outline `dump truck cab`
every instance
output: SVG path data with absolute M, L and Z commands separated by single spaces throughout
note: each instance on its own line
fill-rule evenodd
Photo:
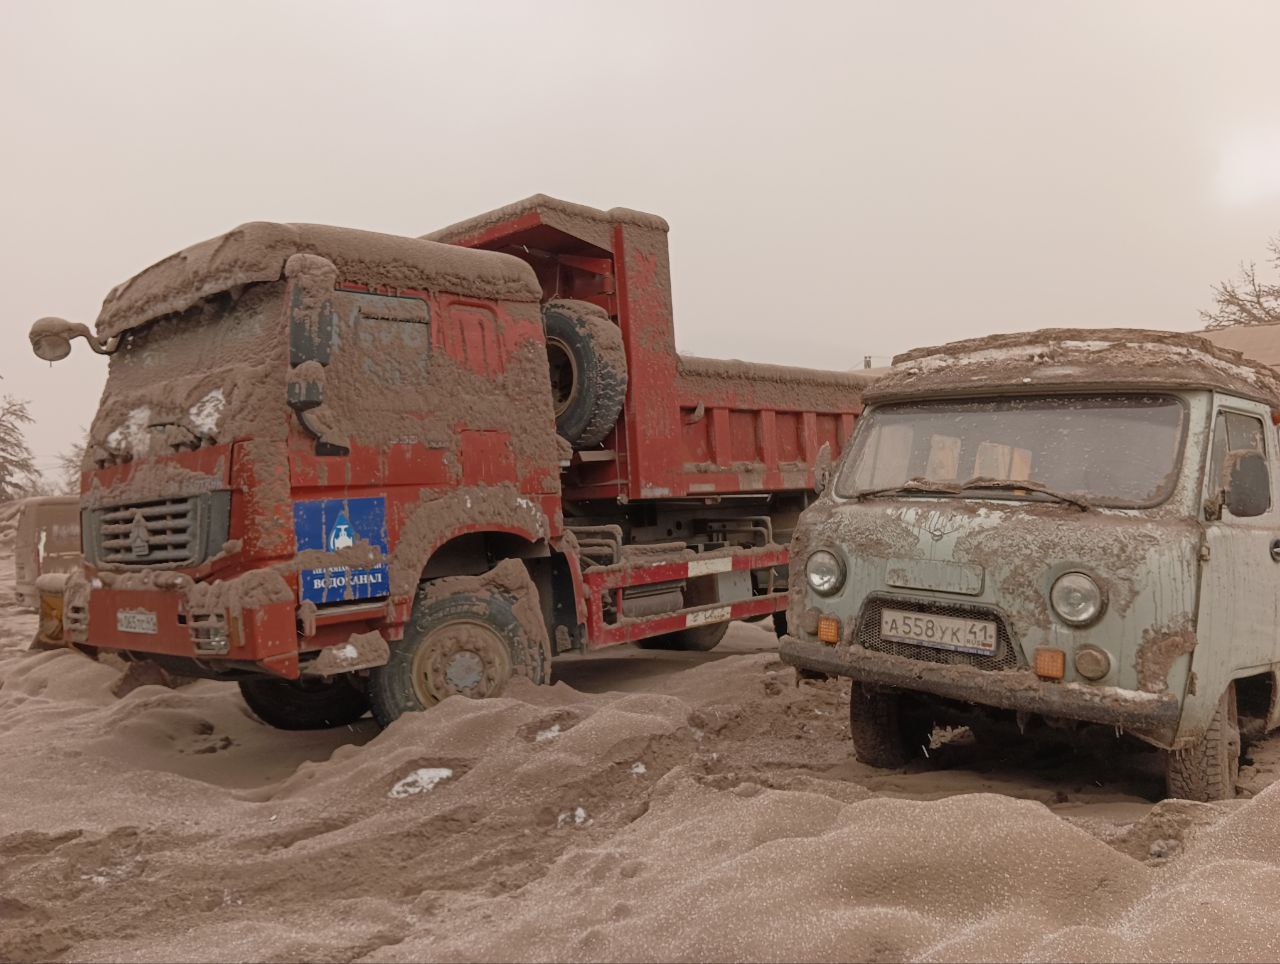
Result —
M 872 765 L 899 765 L 937 722 L 975 709 L 1045 718 L 1059 725 L 1103 724 L 1123 729 L 1168 752 L 1170 794 L 1203 799 L 1233 795 L 1242 713 L 1267 730 L 1279 723 L 1275 696 L 1280 640 L 1275 631 L 1280 532 L 1276 419 L 1280 417 L 1280 384 L 1272 370 L 1194 336 L 1132 330 L 1051 330 L 962 342 L 906 354 L 867 393 L 868 407 L 826 493 L 803 517 L 794 542 L 790 628 L 781 655 L 802 672 L 852 678 L 851 720 L 857 756 Z

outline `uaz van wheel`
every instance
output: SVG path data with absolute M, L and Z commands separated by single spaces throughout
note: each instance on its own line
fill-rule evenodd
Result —
M 1234 681 L 1220 699 L 1211 722 L 1201 738 L 1185 749 L 1169 752 L 1166 767 L 1167 796 L 1202 802 L 1234 798 L 1241 750 L 1241 740 Z
M 603 441 L 616 424 L 622 407 L 627 382 L 626 359 L 620 330 L 601 308 L 586 302 L 565 300 L 548 302 L 543 309 L 543 315 L 554 411 L 558 433 L 576 448 L 588 448 Z
M 329 679 L 307 677 L 297 680 L 287 680 L 270 677 L 257 677 L 238 681 L 241 694 L 249 708 L 263 723 L 284 730 L 317 730 L 347 725 L 363 717 L 369 711 L 369 701 L 364 691 L 351 676 L 342 675 Z
M 433 600 L 424 594 L 419 597 L 404 639 L 391 644 L 388 663 L 370 672 L 369 693 L 373 716 L 384 728 L 405 712 L 421 711 L 454 694 L 477 698 L 499 695 L 512 676 L 520 673 L 536 683 L 548 682 L 550 669 L 545 648 L 520 624 L 514 612 L 514 599 L 497 589 L 474 592 L 455 592 Z
M 877 768 L 898 768 L 922 752 L 921 748 L 927 746 L 934 728 L 932 717 L 925 708 L 906 698 L 901 692 L 883 689 L 854 681 L 851 686 L 850 703 L 850 729 L 856 757 L 861 762 Z

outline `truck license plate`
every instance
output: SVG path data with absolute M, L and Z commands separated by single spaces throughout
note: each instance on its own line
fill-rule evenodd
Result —
M 155 635 L 157 631 L 157 616 L 155 612 L 143 610 L 117 611 L 117 627 L 119 631 L 131 633 Z
M 997 643 L 996 623 L 992 621 L 947 617 L 886 609 L 881 612 L 881 635 L 883 639 L 941 649 L 985 655 L 994 653 Z

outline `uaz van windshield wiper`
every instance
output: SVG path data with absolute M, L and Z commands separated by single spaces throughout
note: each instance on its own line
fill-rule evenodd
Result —
M 959 495 L 962 487 L 952 483 L 933 481 L 919 477 L 915 477 L 899 485 L 889 486 L 857 492 L 853 498 L 859 500 L 885 495 L 918 493 L 925 494 Z
M 1037 493 L 1076 507 L 1086 512 L 1091 506 L 1080 498 L 1060 492 L 1034 480 L 1004 480 L 985 477 L 976 477 L 959 484 L 958 489 L 961 491 L 973 489 L 992 490 L 1023 490 Z
M 1003 480 L 985 477 L 976 477 L 961 483 L 934 481 L 919 477 L 915 477 L 902 484 L 862 491 L 855 494 L 854 499 L 859 500 L 888 495 L 905 494 L 944 495 L 957 496 L 968 490 L 1023 490 L 1037 493 L 1073 506 L 1085 512 L 1092 507 L 1080 498 L 1060 492 L 1034 480 Z

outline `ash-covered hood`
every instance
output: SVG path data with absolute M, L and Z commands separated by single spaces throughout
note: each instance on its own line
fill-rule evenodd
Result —
M 96 323 L 98 337 L 109 338 L 163 316 L 184 311 L 207 297 L 251 283 L 280 280 L 289 257 L 300 252 L 328 258 L 337 267 L 340 280 L 385 286 L 447 292 L 487 300 L 538 302 L 542 292 L 531 266 L 514 257 L 494 252 L 465 249 L 431 241 L 322 225 L 249 222 L 222 235 L 179 251 L 111 290 L 104 302 Z
M 838 546 L 848 556 L 851 569 L 872 580 L 863 591 L 940 592 L 987 602 L 1013 616 L 1018 635 L 1049 628 L 1048 589 L 1057 573 L 1078 569 L 1093 574 L 1105 586 L 1113 615 L 1124 619 L 1138 598 L 1151 595 L 1142 614 L 1143 626 L 1169 623 L 1194 612 L 1194 567 L 1201 532 L 1193 520 L 1141 511 L 1094 509 L 1087 512 L 1053 504 L 1016 503 L 987 500 L 874 500 L 831 504 L 817 517 L 805 517 L 819 523 L 810 544 Z

